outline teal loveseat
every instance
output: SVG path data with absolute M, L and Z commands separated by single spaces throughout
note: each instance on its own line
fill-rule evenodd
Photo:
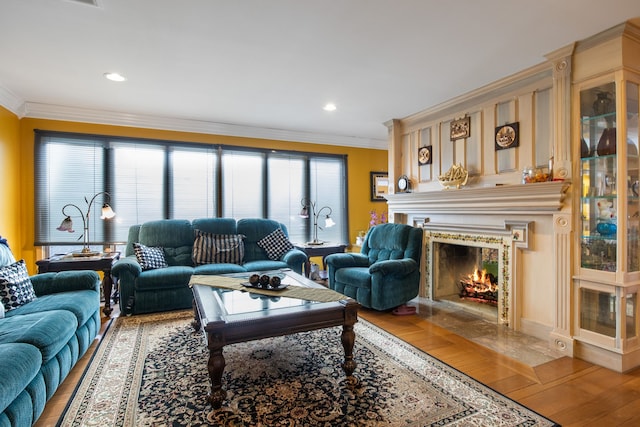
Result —
M 121 313 L 127 315 L 191 308 L 193 296 L 188 284 L 192 275 L 207 275 L 270 270 L 288 268 L 300 273 L 307 258 L 306 253 L 291 246 L 278 257 L 270 257 L 270 252 L 264 249 L 264 238 L 280 231 L 288 243 L 288 233 L 285 225 L 273 220 L 257 218 L 236 220 L 229 218 L 203 218 L 191 221 L 174 219 L 152 221 L 130 227 L 125 254 L 112 268 L 112 274 L 118 281 L 120 296 L 119 302 Z M 194 249 L 200 247 L 196 244 L 198 237 L 206 234 L 210 238 L 226 235 L 231 241 L 234 236 L 241 236 L 242 244 L 242 255 L 234 260 L 230 257 L 222 260 L 207 262 L 197 262 Z M 165 263 L 153 268 L 144 268 L 135 252 L 135 244 L 141 244 L 148 248 L 158 248 Z
M 375 226 L 370 229 L 365 237 L 360 253 L 345 253 L 329 255 L 326 259 L 328 270 L 329 287 L 356 300 L 365 307 L 382 311 L 394 308 L 404 304 L 418 295 L 420 282 L 420 265 L 423 242 L 423 230 L 409 225 L 388 223 Z
M 11 426 L 23 427 L 33 425 L 42 413 L 46 404 L 81 356 L 83 356 L 100 330 L 100 282 L 98 274 L 93 271 L 74 271 L 42 274 L 28 277 L 22 261 L 15 262 L 5 240 L 0 239 L 0 296 L 3 302 L 0 311 L 0 358 L 2 365 L 0 372 L 0 427 Z M 31 286 L 36 298 L 25 303 L 15 296 L 11 279 L 20 277 L 16 281 L 28 286 L 32 298 Z M 23 274 L 14 274 L 21 269 Z

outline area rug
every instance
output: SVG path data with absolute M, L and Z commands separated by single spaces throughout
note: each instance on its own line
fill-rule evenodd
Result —
M 58 425 L 65 426 L 411 426 L 553 426 L 557 424 L 474 380 L 451 367 L 361 319 L 356 325 L 355 355 L 357 386 L 347 381 L 340 365 L 344 357 L 340 340 L 341 328 L 333 328 L 226 346 L 224 352 L 226 363 L 223 380 L 228 397 L 222 408 L 214 411 L 205 398 L 209 390 L 209 379 L 206 366 L 208 357 L 203 334 L 195 332 L 190 324 L 191 312 L 181 312 L 117 318 L 107 331 Z

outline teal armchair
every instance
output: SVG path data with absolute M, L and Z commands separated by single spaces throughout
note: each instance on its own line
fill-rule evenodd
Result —
M 347 296 L 355 299 L 365 307 L 383 311 L 397 307 L 416 297 L 419 291 L 420 277 L 420 264 L 423 242 L 423 229 L 401 224 L 380 224 L 370 229 L 365 238 L 360 253 L 343 253 L 329 255 L 326 259 L 328 271 L 329 287 Z

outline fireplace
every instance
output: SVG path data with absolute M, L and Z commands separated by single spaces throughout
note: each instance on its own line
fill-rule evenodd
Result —
M 497 323 L 509 325 L 510 321 L 510 291 L 513 287 L 512 261 L 514 240 L 519 243 L 528 230 L 528 223 L 511 224 L 500 232 L 495 229 L 482 231 L 482 234 L 455 233 L 456 225 L 446 224 L 447 231 L 443 232 L 436 230 L 445 226 L 441 224 L 424 224 L 426 236 L 426 296 L 431 299 L 456 305 L 464 310 L 471 311 Z
M 426 299 L 454 301 L 466 310 L 482 311 L 483 317 L 514 330 L 547 340 L 552 348 L 570 356 L 574 353 L 571 333 L 571 316 L 573 312 L 571 304 L 571 214 L 564 209 L 571 205 L 565 198 L 568 184 L 559 181 L 526 185 L 511 185 L 468 188 L 451 191 L 428 191 L 387 195 L 390 221 L 410 224 L 424 229 L 422 276 L 419 296 Z M 485 303 L 459 297 L 459 281 L 470 274 L 487 257 L 498 263 L 484 268 L 494 274 L 497 285 L 496 301 Z M 437 267 L 445 261 L 442 257 L 469 258 L 468 265 L 453 273 L 453 267 Z M 454 245 L 454 249 L 440 249 L 445 245 Z

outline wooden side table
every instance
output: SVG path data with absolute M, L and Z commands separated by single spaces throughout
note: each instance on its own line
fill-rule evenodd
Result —
M 44 259 L 36 261 L 38 268 L 38 273 L 55 272 L 77 270 L 86 270 L 103 271 L 103 276 L 102 287 L 104 299 L 104 304 L 103 313 L 109 317 L 112 311 L 111 304 L 111 298 L 113 283 L 111 272 L 112 267 L 120 257 L 120 252 L 112 252 L 110 253 L 102 253 L 96 256 L 85 257 L 81 256 L 73 256 L 73 254 L 57 255 Z
M 326 263 L 325 259 L 328 255 L 336 253 L 343 253 L 348 245 L 342 244 L 325 243 L 321 245 L 299 244 L 295 244 L 296 248 L 306 253 L 308 258 L 305 263 L 305 267 L 304 272 L 306 277 L 310 276 L 311 264 L 310 257 L 322 257 L 323 265 L 323 270 L 327 271 L 326 270 Z

